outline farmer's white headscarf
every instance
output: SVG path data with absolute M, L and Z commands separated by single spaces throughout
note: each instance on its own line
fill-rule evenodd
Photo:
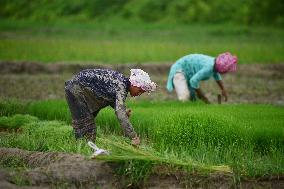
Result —
M 131 69 L 130 72 L 131 72 L 129 80 L 131 83 L 131 85 L 142 88 L 145 91 L 149 93 L 153 91 L 155 91 L 156 87 L 156 83 L 152 82 L 148 74 L 144 71 L 140 69 Z

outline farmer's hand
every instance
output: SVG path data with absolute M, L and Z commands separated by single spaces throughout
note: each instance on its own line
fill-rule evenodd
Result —
M 228 100 L 228 96 L 226 90 L 224 88 L 221 92 L 221 93 L 225 100 L 226 102 Z
M 131 142 L 133 144 L 131 145 L 138 146 L 140 143 L 140 138 L 137 136 L 133 138 Z
M 128 115 L 128 119 L 131 115 L 131 109 L 127 109 L 126 112 L 127 117 Z

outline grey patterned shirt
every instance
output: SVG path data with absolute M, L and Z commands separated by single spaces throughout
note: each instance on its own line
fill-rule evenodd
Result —
M 98 111 L 108 105 L 114 108 L 117 117 L 124 132 L 124 134 L 130 138 L 136 137 L 136 133 L 133 128 L 130 122 L 126 113 L 126 109 L 125 102 L 130 85 L 130 80 L 122 74 L 116 71 L 108 69 L 88 69 L 80 72 L 76 75 L 70 80 L 66 82 L 69 86 L 74 86 L 78 85 L 85 90 L 89 91 L 93 93 L 94 97 L 99 97 L 103 103 L 97 103 L 94 111 Z

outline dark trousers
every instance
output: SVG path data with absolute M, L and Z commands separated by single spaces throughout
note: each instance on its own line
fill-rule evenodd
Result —
M 69 89 L 73 87 L 71 86 L 67 87 L 65 87 L 65 94 L 68 105 L 71 113 L 72 119 L 72 126 L 74 130 L 75 138 L 77 139 L 85 137 L 89 140 L 95 141 L 96 137 L 96 127 L 93 114 L 91 113 L 83 96 L 83 94 L 78 91 L 75 93 L 71 90 Z

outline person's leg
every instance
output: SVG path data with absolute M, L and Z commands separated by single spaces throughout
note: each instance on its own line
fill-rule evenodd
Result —
M 84 103 L 84 99 L 77 95 L 75 96 L 70 90 L 66 89 L 65 88 L 65 93 L 67 102 L 71 113 L 72 119 L 72 126 L 74 130 L 75 138 L 78 139 L 84 137 L 85 137 L 89 140 L 95 141 L 96 137 L 96 127 L 93 116 L 90 112 L 85 102 Z
M 86 139 L 90 140 L 94 142 L 95 142 L 96 138 L 96 126 L 94 121 L 92 117 L 87 117 L 87 118 L 79 120 L 74 120 L 72 121 L 72 125 L 74 130 L 75 138 L 77 139 L 81 138 L 86 137 Z
M 174 77 L 173 80 L 174 86 L 177 96 L 179 100 L 184 101 L 188 100 L 190 95 L 189 93 L 188 84 L 187 86 L 187 81 L 183 73 L 181 72 L 177 72 Z

